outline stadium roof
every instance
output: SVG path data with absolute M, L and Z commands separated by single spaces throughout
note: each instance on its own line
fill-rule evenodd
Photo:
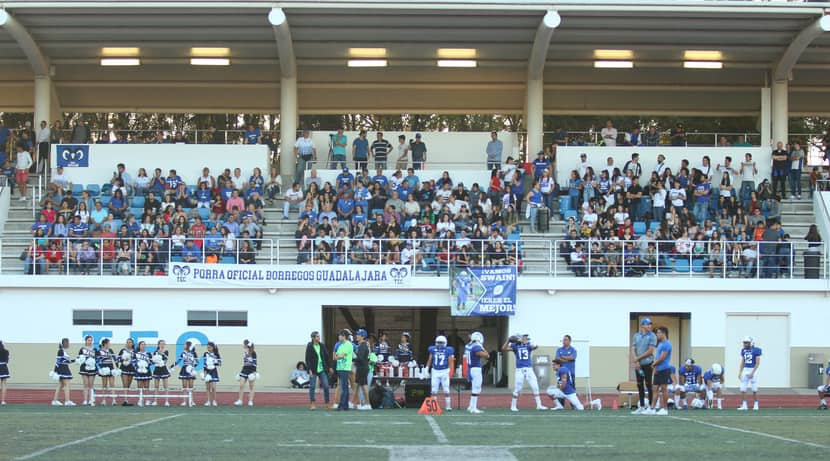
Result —
M 50 66 L 61 109 L 71 111 L 126 111 L 275 112 L 279 111 L 280 54 L 268 13 L 277 5 L 286 15 L 298 72 L 299 106 L 302 113 L 338 113 L 346 111 L 403 112 L 522 112 L 528 64 L 537 29 L 548 10 L 558 11 L 562 22 L 552 35 L 545 62 L 545 112 L 550 113 L 666 113 L 748 115 L 760 111 L 760 88 L 770 83 L 775 65 L 798 35 L 821 17 L 830 3 L 764 3 L 745 1 L 459 1 L 328 1 L 253 1 L 12 1 L 1 4 L 30 35 Z M 830 102 L 825 75 L 830 68 L 829 35 L 816 38 L 799 56 L 792 74 L 790 113 L 825 114 Z M 9 32 L 0 27 L 0 110 L 31 110 L 33 70 L 23 48 Z M 703 59 L 722 61 L 723 70 L 683 69 L 687 51 L 715 51 Z M 475 59 L 476 68 L 438 68 L 439 49 L 452 48 L 452 57 Z M 633 69 L 594 69 L 594 62 L 604 55 L 596 50 L 615 50 L 611 58 L 633 60 Z M 230 66 L 192 66 L 189 59 L 200 53 L 230 58 Z M 387 59 L 388 68 L 348 68 L 347 59 L 354 57 Z M 100 67 L 101 57 L 139 57 L 140 67 Z

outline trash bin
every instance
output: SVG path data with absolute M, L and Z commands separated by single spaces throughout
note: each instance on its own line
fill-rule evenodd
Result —
M 808 353 L 808 363 L 807 367 L 808 371 L 808 376 L 807 385 L 809 389 L 814 389 L 824 384 L 824 358 L 823 354 L 815 353 Z
M 811 249 L 808 249 L 804 254 L 804 279 L 819 279 L 820 275 L 821 255 L 819 251 Z
M 538 384 L 541 391 L 544 393 L 551 383 L 551 363 L 550 356 L 546 355 L 536 355 L 534 357 L 533 366 L 534 372 L 538 380 Z

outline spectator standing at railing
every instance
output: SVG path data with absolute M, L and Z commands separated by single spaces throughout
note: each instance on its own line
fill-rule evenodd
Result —
M 675 147 L 685 147 L 687 144 L 686 136 L 686 132 L 684 127 L 682 123 L 677 123 L 675 127 L 671 131 L 671 145 Z
M 789 174 L 788 158 L 789 154 L 782 141 L 779 141 L 775 150 L 772 151 L 772 182 L 773 194 L 778 194 L 786 198 L 786 189 L 785 185 Z
M 601 137 L 606 147 L 616 147 L 618 133 L 617 129 L 613 126 L 613 122 L 611 120 L 607 120 L 606 125 L 601 131 Z
M 304 130 L 302 137 L 298 138 L 294 146 L 294 154 L 297 159 L 297 165 L 295 177 L 295 180 L 298 184 L 302 182 L 307 163 L 316 160 L 317 156 L 317 151 L 311 138 L 311 134 L 310 130 Z
M 367 137 L 367 133 L 365 130 L 361 130 L 357 139 L 354 140 L 352 144 L 352 157 L 355 163 L 355 168 L 358 172 L 368 164 L 369 144 Z
M 648 128 L 647 132 L 643 136 L 642 146 L 654 147 L 659 146 L 660 142 L 660 134 L 657 130 L 653 125 Z
M 625 134 L 625 141 L 624 146 L 639 146 L 643 144 L 643 136 L 641 132 L 641 127 L 634 127 L 631 132 Z
M 801 199 L 801 193 L 802 189 L 801 184 L 801 179 L 804 157 L 804 152 L 798 142 L 794 142 L 790 151 L 788 160 L 789 164 L 789 177 L 791 197 Z M 783 194 L 781 198 L 786 198 Z
M 40 128 L 36 135 L 37 151 L 38 152 L 37 161 L 38 166 L 37 172 L 43 175 L 46 171 L 46 166 L 48 162 L 50 141 L 51 137 L 51 129 L 46 121 L 44 119 L 40 124 Z
M 413 170 L 422 170 L 427 159 L 427 149 L 426 144 L 422 141 L 422 137 L 421 133 L 417 133 L 414 140 L 410 141 L 409 150 L 412 154 Z
M 84 117 L 80 117 L 73 128 L 70 138 L 73 144 L 90 144 L 92 136 L 91 135 L 91 131 Z
M 253 124 L 248 124 L 247 128 L 243 135 L 244 136 L 245 144 L 251 145 L 260 144 L 262 143 L 262 133 L 260 129 Z
M 500 168 L 502 159 L 503 149 L 503 145 L 502 141 L 498 139 L 498 135 L 496 131 L 491 131 L 491 139 L 486 146 L 486 161 L 488 170 L 496 169 Z
M 388 155 L 393 151 L 393 147 L 383 136 L 383 132 L 377 132 L 377 138 L 371 145 L 371 153 L 375 161 L 375 167 L 381 169 L 385 169 L 387 166 Z

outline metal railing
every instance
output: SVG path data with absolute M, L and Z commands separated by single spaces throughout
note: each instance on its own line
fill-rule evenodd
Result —
M 255 264 L 287 265 L 292 264 L 403 264 L 411 266 L 413 273 L 441 275 L 453 267 L 515 266 L 520 273 L 556 277 L 621 278 L 678 276 L 692 278 L 829 278 L 827 246 L 823 244 L 791 241 L 773 242 L 701 241 L 506 239 L 500 249 L 486 241 L 471 241 L 464 239 L 419 239 L 399 240 L 354 238 L 350 239 L 331 239 L 332 245 L 321 245 L 319 239 L 311 237 L 307 239 L 249 239 Z M 208 236 L 203 239 L 191 239 L 200 250 L 187 250 L 184 245 L 174 245 L 174 239 L 98 237 L 94 238 L 6 238 L 0 241 L 0 250 L 5 251 L 0 267 L 0 273 L 11 274 L 166 275 L 168 262 L 215 262 L 219 264 L 243 264 L 247 253 L 242 250 L 242 239 L 221 239 L 215 236 Z

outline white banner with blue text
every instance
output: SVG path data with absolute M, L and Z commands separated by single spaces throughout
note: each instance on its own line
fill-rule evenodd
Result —
M 206 264 L 179 262 L 170 262 L 167 276 L 172 285 L 179 287 L 225 287 L 230 286 L 248 288 L 383 288 L 404 288 L 410 286 L 412 272 L 410 266 L 396 265 L 274 265 L 214 264 Z

